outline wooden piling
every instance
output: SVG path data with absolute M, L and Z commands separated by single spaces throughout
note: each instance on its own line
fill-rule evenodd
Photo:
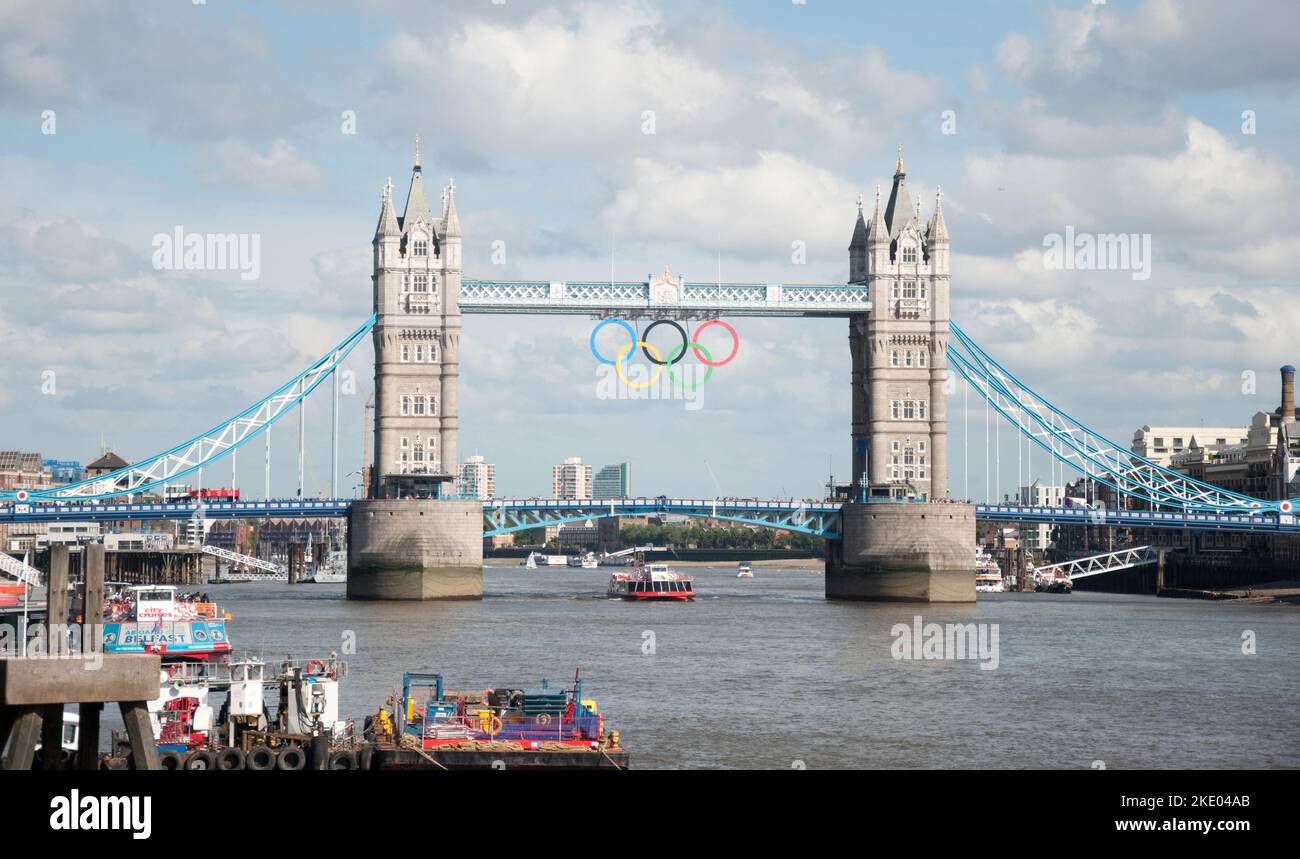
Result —
M 83 558 L 82 602 L 83 606 L 83 649 L 101 651 L 103 644 L 102 632 L 104 597 L 104 582 L 106 553 L 103 543 L 87 545 Z M 94 770 L 98 767 L 100 723 L 102 704 L 97 702 L 84 702 L 79 705 L 78 768 L 82 770 Z
M 50 569 L 47 584 L 47 607 L 44 638 L 47 658 L 56 658 L 63 653 L 67 642 L 66 628 L 68 617 L 69 548 L 63 544 L 55 544 L 50 549 Z M 57 769 L 60 764 L 63 728 L 63 704 L 47 704 L 40 713 L 40 729 L 42 748 L 42 768 L 46 770 Z

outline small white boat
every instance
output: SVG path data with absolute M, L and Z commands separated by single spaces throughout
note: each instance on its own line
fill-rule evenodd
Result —
M 1001 569 L 994 558 L 984 552 L 983 547 L 976 547 L 976 571 L 975 584 L 977 593 L 1001 593 L 1005 591 L 1005 585 Z
M 739 567 L 737 577 L 740 578 L 751 579 L 754 577 L 751 563 L 747 561 L 741 561 Z
M 599 566 L 599 561 L 594 552 L 588 552 L 585 554 L 567 559 L 568 566 L 577 568 L 588 569 L 597 569 Z
M 332 550 L 328 554 L 324 564 L 315 569 L 310 580 L 316 583 L 345 583 L 347 579 L 347 552 L 343 550 Z
M 535 570 L 537 567 L 536 557 L 537 553 L 531 551 L 523 564 L 526 569 Z

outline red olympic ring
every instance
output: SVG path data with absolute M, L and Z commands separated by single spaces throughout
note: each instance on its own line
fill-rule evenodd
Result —
M 734 328 L 724 321 L 716 319 L 704 322 L 696 330 L 691 338 L 694 342 L 691 347 L 697 358 L 706 365 L 714 368 L 724 366 L 732 361 L 737 355 L 739 348 L 739 338 Z M 700 336 L 703 331 L 714 325 L 722 326 L 733 338 L 733 347 L 730 353 L 724 360 L 713 362 L 701 354 L 698 344 L 702 342 Z

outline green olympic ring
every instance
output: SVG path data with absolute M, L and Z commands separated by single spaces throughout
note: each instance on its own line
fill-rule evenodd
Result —
M 713 362 L 712 356 L 708 349 L 698 342 L 692 341 L 676 346 L 670 352 L 666 362 L 668 366 L 668 375 L 672 381 L 682 386 L 684 390 L 697 390 L 703 385 L 709 382 L 714 371 L 716 365 L 707 362 Z M 690 385 L 686 384 L 677 378 L 673 367 L 678 355 L 684 352 L 686 348 L 692 348 L 703 352 L 706 360 L 707 370 L 703 380 Z

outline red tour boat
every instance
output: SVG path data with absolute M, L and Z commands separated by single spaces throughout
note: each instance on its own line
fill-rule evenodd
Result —
M 607 592 L 607 597 L 634 601 L 685 601 L 694 599 L 693 576 L 687 576 L 676 573 L 664 564 L 646 564 L 639 560 L 631 573 L 612 573 Z

